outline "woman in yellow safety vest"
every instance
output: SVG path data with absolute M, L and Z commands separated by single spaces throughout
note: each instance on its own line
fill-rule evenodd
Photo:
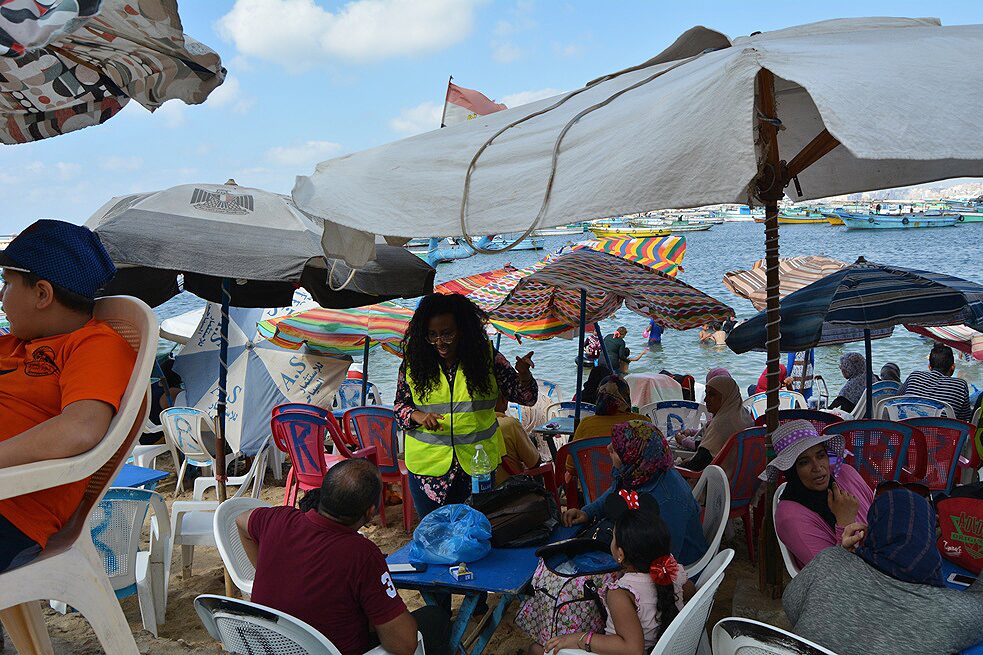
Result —
M 398 422 L 405 432 L 405 462 L 410 474 L 410 488 L 416 510 L 421 518 L 440 506 L 464 502 L 471 492 L 472 462 L 479 444 L 488 455 L 493 475 L 504 453 L 503 437 L 498 425 L 495 407 L 499 396 L 526 406 L 535 405 L 538 395 L 538 386 L 530 371 L 533 367 L 532 352 L 516 359 L 514 368 L 503 355 L 495 351 L 485 331 L 488 316 L 466 297 L 456 294 L 432 294 L 422 299 L 410 323 L 403 341 L 404 360 L 399 370 L 394 408 Z

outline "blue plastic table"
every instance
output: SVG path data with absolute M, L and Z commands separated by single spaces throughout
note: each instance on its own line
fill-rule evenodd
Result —
M 575 433 L 574 417 L 555 417 L 546 423 L 532 429 L 533 433 L 539 434 L 546 438 L 546 443 L 555 461 L 557 449 L 553 438 L 560 436 L 571 436 Z
M 450 652 L 457 653 L 461 649 L 461 643 L 476 606 L 485 592 L 498 593 L 501 597 L 488 622 L 479 635 L 471 651 L 471 655 L 481 655 L 501 621 L 507 607 L 530 583 L 538 563 L 535 553 L 538 547 L 522 548 L 493 548 L 487 556 L 479 561 L 468 563 L 468 568 L 475 574 L 471 581 L 458 581 L 450 575 L 448 565 L 430 565 L 425 571 L 417 573 L 391 573 L 394 583 L 397 588 L 418 590 L 428 605 L 438 605 L 441 594 L 456 593 L 465 596 L 452 627 L 450 638 Z M 389 556 L 386 561 L 390 564 L 408 563 L 411 544 L 407 544 Z M 558 527 L 553 536 L 552 542 L 572 537 L 581 526 L 568 528 Z
M 122 469 L 114 480 L 111 486 L 116 487 L 142 487 L 150 490 L 154 490 L 158 482 L 168 476 L 168 472 L 128 464 L 124 464 Z

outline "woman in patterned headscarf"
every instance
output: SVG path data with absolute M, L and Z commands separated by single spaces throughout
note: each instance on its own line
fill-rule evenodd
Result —
M 840 360 L 840 370 L 846 382 L 840 390 L 837 396 L 830 405 L 830 409 L 840 409 L 847 412 L 852 412 L 866 390 L 866 360 L 864 356 L 855 352 L 843 354 Z
M 609 489 L 582 509 L 568 509 L 563 516 L 563 523 L 568 526 L 606 518 L 604 514 L 605 501 L 610 494 L 623 490 L 636 491 L 640 494 L 650 494 L 659 504 L 660 512 L 672 535 L 672 554 L 684 566 L 699 560 L 708 548 L 700 522 L 700 507 L 694 498 L 690 487 L 673 466 L 673 458 L 665 437 L 655 425 L 647 420 L 631 420 L 614 426 L 608 451 L 611 458 L 614 481 Z

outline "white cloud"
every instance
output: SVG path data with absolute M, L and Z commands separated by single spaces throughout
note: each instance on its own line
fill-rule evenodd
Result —
M 254 99 L 242 93 L 239 80 L 236 76 L 228 75 L 221 86 L 218 86 L 209 96 L 206 102 L 206 106 L 214 108 L 226 108 L 236 113 L 243 114 L 249 110 L 254 103 Z
M 302 168 L 311 167 L 317 163 L 338 154 L 341 149 L 340 144 L 326 141 L 311 140 L 295 146 L 280 146 L 269 149 L 266 154 L 268 160 L 277 165 L 295 168 Z
M 80 164 L 69 162 L 64 162 L 58 161 L 54 165 L 60 179 L 65 180 L 71 179 L 77 176 L 81 173 L 82 167 Z
M 511 63 L 521 58 L 522 52 L 520 48 L 513 43 L 509 42 L 502 42 L 500 43 L 493 43 L 492 57 L 497 62 L 506 64 Z
M 563 91 L 553 88 L 545 88 L 543 89 L 522 91 L 505 96 L 499 102 L 503 103 L 510 108 L 526 104 L 558 95 Z
M 561 44 L 557 43 L 553 45 L 554 52 L 559 56 L 565 58 L 571 58 L 580 55 L 583 51 L 583 47 L 579 44 L 572 43 L 568 44 Z
M 101 159 L 100 164 L 101 168 L 110 171 L 134 171 L 143 167 L 143 160 L 141 157 L 133 156 L 126 157 L 122 156 L 109 156 Z
M 241 55 L 275 62 L 292 71 L 302 71 L 326 59 L 337 58 L 352 61 L 373 61 L 437 51 L 462 41 L 472 32 L 475 6 L 480 0 L 352 0 L 334 12 L 327 10 L 313 0 L 236 0 L 232 9 L 217 21 L 216 29 L 223 38 L 233 43 Z
M 177 128 L 183 126 L 186 122 L 186 118 L 185 111 L 187 107 L 183 101 L 175 99 L 166 102 L 157 109 L 154 113 L 154 118 L 162 123 L 169 128 Z M 137 105 L 138 103 L 132 102 L 128 104 Z
M 434 102 L 428 101 L 414 107 L 403 109 L 398 116 L 390 120 L 390 126 L 394 131 L 408 136 L 440 128 L 443 106 Z

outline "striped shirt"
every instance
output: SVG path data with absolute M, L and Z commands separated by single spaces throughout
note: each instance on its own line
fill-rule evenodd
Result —
M 968 385 L 965 380 L 948 376 L 934 370 L 926 371 L 913 371 L 904 382 L 900 389 L 900 395 L 913 395 L 925 397 L 948 403 L 954 409 L 957 419 L 967 422 L 971 420 L 972 410 L 969 401 Z

